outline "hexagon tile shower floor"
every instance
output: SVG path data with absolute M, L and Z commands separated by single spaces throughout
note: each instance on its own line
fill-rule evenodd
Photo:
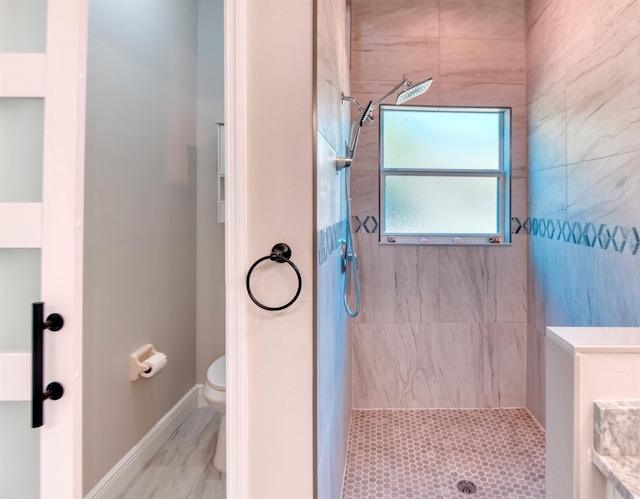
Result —
M 459 499 L 465 496 L 488 498 L 545 498 L 545 433 L 526 409 L 428 409 L 424 410 L 354 410 L 352 415 L 342 499 L 387 498 L 400 498 Z

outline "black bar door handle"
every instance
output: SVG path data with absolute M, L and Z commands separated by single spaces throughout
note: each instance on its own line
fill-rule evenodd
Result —
M 58 331 L 63 327 L 64 321 L 61 315 L 57 314 L 50 314 L 44 321 L 44 302 L 37 302 L 32 304 L 32 420 L 32 428 L 37 428 L 43 426 L 43 404 L 46 399 L 59 400 L 63 395 L 64 391 L 62 385 L 57 382 L 53 382 L 47 385 L 46 391 L 43 391 L 44 363 L 44 332 L 47 328 L 52 331 Z

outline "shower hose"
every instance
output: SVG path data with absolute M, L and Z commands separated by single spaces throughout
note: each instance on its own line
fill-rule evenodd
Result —
M 354 242 L 352 221 L 351 206 L 352 202 L 351 197 L 351 168 L 345 168 L 345 187 L 347 202 L 346 214 L 347 216 L 347 232 L 345 240 L 344 259 L 344 263 L 346 272 L 343 281 L 343 300 L 346 312 L 352 319 L 358 315 L 360 308 L 360 286 L 358 268 L 358 260 Z M 355 294 L 355 305 L 352 310 L 348 298 L 350 278 L 351 277 L 353 282 Z

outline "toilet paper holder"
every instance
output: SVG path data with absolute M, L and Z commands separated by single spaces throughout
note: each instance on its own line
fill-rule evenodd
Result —
M 165 354 L 157 351 L 152 344 L 146 344 L 134 352 L 130 356 L 130 380 L 135 381 L 142 377 L 148 378 L 153 376 L 166 365 L 167 359 Z

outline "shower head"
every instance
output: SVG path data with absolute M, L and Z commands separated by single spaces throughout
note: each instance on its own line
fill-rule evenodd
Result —
M 396 105 L 400 105 L 426 92 L 429 88 L 433 80 L 432 78 L 428 78 L 428 79 L 422 82 L 415 85 L 409 84 L 409 88 L 398 94 L 396 101 Z

